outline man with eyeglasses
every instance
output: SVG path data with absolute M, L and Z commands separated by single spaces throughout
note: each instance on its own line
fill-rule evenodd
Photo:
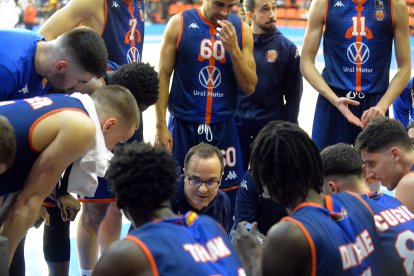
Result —
M 200 214 L 204 214 L 210 216 L 218 222 L 229 232 L 232 222 L 230 221 L 231 215 L 231 207 L 229 198 L 223 191 L 219 190 L 222 178 L 224 163 L 222 155 L 219 149 L 207 143 L 200 143 L 190 149 L 186 155 L 184 162 L 184 173 L 179 177 L 176 194 L 171 200 L 172 210 L 178 214 L 184 214 L 189 211 L 193 211 Z

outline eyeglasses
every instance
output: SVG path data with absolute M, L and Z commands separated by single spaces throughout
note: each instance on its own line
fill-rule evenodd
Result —
M 211 179 L 207 180 L 203 180 L 197 177 L 192 177 L 186 174 L 187 177 L 191 185 L 192 185 L 198 188 L 204 183 L 208 189 L 214 189 L 218 187 L 222 181 L 218 180 Z

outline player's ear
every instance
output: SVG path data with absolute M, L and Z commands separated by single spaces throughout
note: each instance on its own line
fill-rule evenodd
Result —
M 331 194 L 336 194 L 340 192 L 340 189 L 338 184 L 333 181 L 329 181 L 328 184 L 329 190 Z
M 394 146 L 394 147 L 391 148 L 390 151 L 389 151 L 394 160 L 397 162 L 400 160 L 400 155 L 401 153 L 399 148 Z
M 54 69 L 58 72 L 63 73 L 67 71 L 69 66 L 68 61 L 64 60 L 59 60 L 55 63 L 55 67 Z
M 119 121 L 115 118 L 113 117 L 109 117 L 111 118 L 106 119 L 102 125 L 102 131 L 104 134 L 111 130 L 112 130 L 112 128 L 116 126 L 118 122 Z

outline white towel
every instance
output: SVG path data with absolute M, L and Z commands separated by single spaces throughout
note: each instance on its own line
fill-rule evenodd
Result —
M 103 177 L 105 174 L 109 166 L 109 162 L 113 156 L 113 153 L 107 149 L 105 143 L 99 119 L 93 101 L 89 95 L 78 93 L 74 93 L 70 96 L 80 100 L 94 123 L 96 128 L 96 135 L 93 143 L 83 157 L 74 162 L 69 176 L 68 187 L 68 192 L 76 193 L 81 197 L 88 196 L 90 197 L 94 195 L 98 185 L 98 181 L 97 177 Z

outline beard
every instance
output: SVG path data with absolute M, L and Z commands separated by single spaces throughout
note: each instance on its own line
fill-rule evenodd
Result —
M 277 28 L 275 27 L 277 26 L 273 25 L 269 27 L 267 25 L 261 24 L 257 24 L 256 22 L 256 26 L 260 28 L 263 32 L 267 33 L 271 33 L 275 31 L 274 30 Z

